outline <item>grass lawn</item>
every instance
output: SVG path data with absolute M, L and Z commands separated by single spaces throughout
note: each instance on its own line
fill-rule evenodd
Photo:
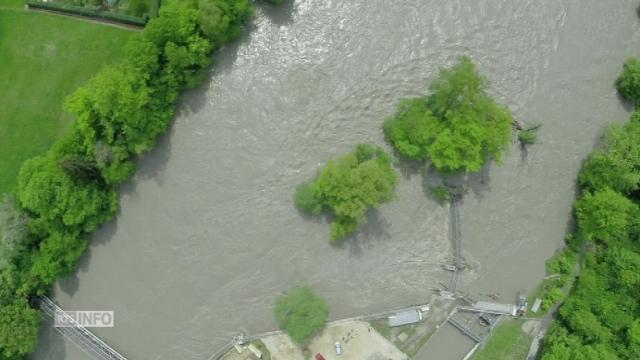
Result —
M 19 168 L 24 160 L 46 151 L 58 137 L 63 134 L 71 119 L 63 113 L 62 107 L 65 97 L 99 70 L 103 65 L 117 61 L 122 55 L 124 45 L 134 32 L 62 16 L 23 10 L 23 0 L 0 0 L 0 155 L 0 195 L 14 188 Z
M 508 319 L 500 322 L 494 330 L 493 334 L 486 345 L 474 356 L 473 360 L 525 360 L 528 353 L 532 338 L 520 329 L 524 321 Z

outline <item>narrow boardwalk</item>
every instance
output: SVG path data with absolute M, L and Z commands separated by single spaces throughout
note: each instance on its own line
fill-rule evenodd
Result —
M 71 341 L 77 346 L 94 359 L 99 360 L 126 360 L 128 359 L 119 353 L 88 330 L 76 322 L 70 317 L 54 302 L 45 295 L 40 298 L 40 308 L 46 316 L 55 319 L 56 315 L 61 316 L 65 316 L 67 321 L 75 325 L 71 327 L 56 327 L 56 330 Z
M 459 203 L 460 199 L 460 195 L 454 195 L 451 199 L 451 212 L 452 232 L 452 236 L 454 259 L 454 264 L 455 268 L 449 285 L 449 292 L 455 293 L 457 289 L 459 274 L 463 267 L 462 255 L 462 251 L 461 230 L 460 226 L 461 222 L 460 217 Z

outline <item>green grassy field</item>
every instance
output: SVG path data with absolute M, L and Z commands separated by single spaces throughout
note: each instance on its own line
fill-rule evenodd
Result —
M 62 107 L 65 97 L 99 70 L 105 64 L 115 62 L 121 57 L 125 43 L 134 32 L 62 16 L 23 10 L 23 2 L 19 0 L 0 0 L 0 188 L 0 195 L 13 188 L 20 166 L 24 160 L 46 151 L 57 138 L 63 134 L 70 120 L 63 112 Z
M 498 324 L 487 344 L 473 357 L 473 360 L 525 360 L 528 353 L 532 338 L 520 329 L 524 321 L 507 319 Z

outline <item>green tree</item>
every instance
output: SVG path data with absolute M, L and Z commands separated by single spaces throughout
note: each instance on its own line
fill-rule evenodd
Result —
M 576 211 L 580 227 L 585 233 L 589 239 L 604 241 L 606 243 L 621 239 L 627 235 L 630 224 L 630 214 L 635 206 L 629 199 L 610 189 L 604 189 L 594 193 L 586 192 L 576 203 Z
M 383 128 L 387 139 L 402 156 L 421 161 L 429 158 L 437 169 L 446 172 L 469 171 L 479 171 L 490 156 L 499 162 L 510 141 L 512 118 L 508 109 L 499 105 L 486 93 L 487 80 L 479 74 L 469 57 L 462 57 L 456 65 L 449 69 L 442 69 L 439 75 L 430 86 L 431 95 L 425 98 L 406 100 L 401 102 L 396 116 L 385 121 Z
M 30 308 L 26 300 L 20 299 L 8 304 L 4 304 L 0 305 L 0 358 L 5 359 L 18 359 L 35 350 L 37 342 L 38 331 L 41 320 L 40 311 Z
M 46 234 L 57 229 L 61 226 L 66 226 L 88 232 L 93 230 L 100 224 L 110 219 L 114 215 L 117 208 L 117 192 L 113 189 L 106 189 L 95 183 L 77 182 L 63 171 L 59 167 L 53 160 L 46 156 L 41 156 L 29 160 L 24 163 L 19 174 L 18 183 L 17 198 L 21 206 L 35 216 L 33 223 L 35 227 L 42 234 Z
M 632 101 L 637 105 L 640 103 L 640 60 L 633 58 L 629 58 L 624 65 L 623 70 L 616 82 L 617 89 L 624 97 Z
M 40 250 L 35 257 L 32 267 L 28 275 L 30 279 L 28 286 L 31 292 L 35 291 L 40 295 L 46 293 L 50 285 L 59 277 L 70 275 L 75 269 L 78 261 L 88 245 L 87 241 L 80 233 L 74 233 L 52 232 L 52 234 L 44 239 L 40 245 Z
M 623 127 L 612 125 L 607 132 L 603 149 L 595 152 L 585 163 L 579 177 L 580 184 L 589 189 L 596 190 L 603 189 L 608 187 L 620 192 L 627 193 L 637 190 L 640 179 L 640 144 L 637 140 L 640 136 L 640 120 L 635 113 L 631 121 Z
M 6 266 L 10 262 L 12 257 L 17 253 L 24 250 L 29 243 L 29 236 L 30 234 L 28 226 L 31 220 L 28 214 L 18 207 L 13 195 L 7 194 L 0 203 L 0 256 L 0 267 Z
M 328 314 L 328 308 L 324 300 L 308 287 L 296 287 L 278 298 L 275 305 L 275 316 L 280 328 L 284 330 L 296 343 L 301 344 L 323 329 L 325 325 Z
M 331 225 L 331 238 L 335 240 L 342 239 L 357 229 L 358 226 L 366 221 L 366 214 L 369 209 L 377 207 L 392 198 L 397 180 L 397 176 L 391 165 L 389 156 L 380 148 L 364 144 L 359 144 L 355 152 L 328 162 L 317 177 L 312 182 L 299 185 L 296 190 L 294 198 L 296 206 L 312 215 L 318 215 L 327 210 L 335 217 Z

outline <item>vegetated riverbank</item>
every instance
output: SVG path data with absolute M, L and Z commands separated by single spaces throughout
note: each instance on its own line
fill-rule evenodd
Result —
M 305 281 L 328 300 L 332 320 L 427 301 L 431 287 L 448 278 L 438 265 L 448 259 L 449 209 L 423 196 L 422 175 L 405 172 L 397 187 L 398 200 L 381 207 L 374 219 L 344 248 L 328 245 L 328 225 L 301 217 L 291 203 L 291 189 L 314 173 L 327 160 L 353 149 L 353 144 L 364 142 L 385 146 L 382 134 L 375 125 L 392 113 L 399 99 L 419 95 L 440 66 L 451 65 L 462 52 L 471 55 L 491 81 L 494 95 L 502 103 L 509 103 L 516 118 L 543 122 L 539 146 L 532 147 L 524 161 L 516 146 L 492 172 L 464 200 L 462 212 L 465 257 L 478 266 L 464 277 L 464 288 L 478 288 L 477 293 L 499 292 L 506 303 L 518 289 L 531 290 L 543 275 L 544 263 L 565 233 L 576 169 L 608 119 L 626 117 L 611 86 L 616 75 L 606 64 L 619 64 L 630 52 L 638 20 L 625 16 L 636 0 L 611 3 L 575 1 L 554 2 L 493 0 L 486 2 L 405 1 L 390 7 L 387 1 L 356 1 L 344 2 L 308 1 L 293 3 L 291 11 L 274 14 L 262 8 L 250 36 L 223 52 L 209 84 L 185 97 L 183 109 L 169 136 L 161 138 L 159 147 L 141 160 L 135 180 L 125 185 L 118 219 L 100 230 L 78 273 L 56 286 L 55 299 L 66 309 L 114 309 L 117 315 L 116 329 L 96 329 L 96 333 L 131 357 L 174 359 L 187 357 L 206 358 L 238 330 L 254 333 L 276 329 L 271 306 L 280 291 Z M 47 358 L 45 348 L 60 358 L 75 359 L 71 344 L 65 348 L 58 336 L 50 336 L 38 358 Z
M 0 197 L 15 186 L 20 166 L 25 160 L 48 150 L 54 142 L 64 134 L 71 120 L 62 110 L 63 99 L 105 65 L 122 60 L 125 45 L 133 33 L 119 29 L 89 23 L 75 19 L 23 10 L 24 2 L 20 0 L 15 2 L 0 1 L 0 43 L 2 47 L 0 54 L 0 148 Z
M 211 0 L 197 3 L 177 0 L 164 5 L 159 17 L 150 21 L 142 33 L 133 37 L 128 46 L 123 60 L 103 69 L 87 84 L 72 94 L 65 107 L 76 118 L 67 133 L 47 153 L 28 160 L 21 166 L 16 193 L 4 198 L 2 205 L 2 262 L 0 292 L 0 353 L 3 358 L 20 359 L 35 349 L 41 316 L 32 301 L 34 296 L 46 294 L 55 279 L 73 272 L 95 228 L 113 217 L 118 206 L 117 189 L 134 171 L 132 158 L 154 147 L 156 137 L 164 131 L 173 117 L 175 102 L 182 89 L 196 84 L 202 79 L 203 71 L 208 65 L 210 52 L 239 35 L 242 24 L 252 15 L 252 7 L 248 0 Z
M 580 358 L 615 359 L 636 359 L 640 357 L 640 263 L 640 207 L 638 203 L 638 190 L 640 186 L 640 112 L 636 111 L 625 126 L 610 126 L 605 136 L 603 148 L 593 153 L 585 163 L 579 177 L 581 193 L 575 204 L 577 223 L 577 230 L 568 247 L 576 251 L 580 248 L 585 248 L 587 252 L 580 275 L 571 293 L 559 309 L 558 318 L 545 338 L 542 356 L 542 360 L 552 360 Z M 640 70 L 638 60 L 632 59 L 625 64 L 625 69 L 617 83 L 619 91 L 636 105 L 640 103 Z

